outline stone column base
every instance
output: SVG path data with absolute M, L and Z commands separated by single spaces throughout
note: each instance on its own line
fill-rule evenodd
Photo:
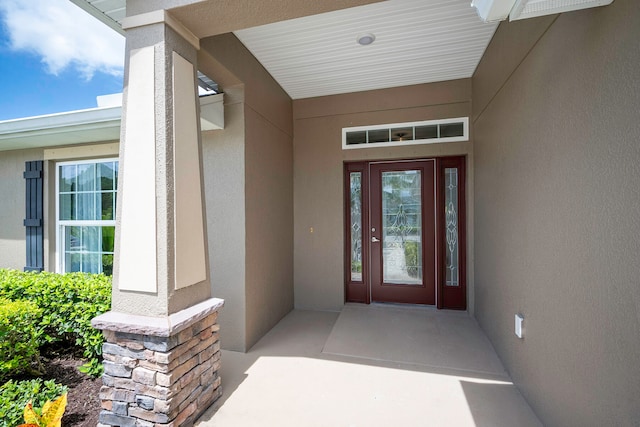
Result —
M 221 379 L 218 373 L 220 362 L 219 326 L 217 322 L 218 310 L 224 305 L 221 299 L 210 299 L 204 302 L 164 318 L 156 318 L 109 312 L 93 319 L 92 326 L 103 331 L 106 341 L 103 345 L 104 368 L 103 383 L 100 394 L 102 405 L 98 426 L 174 427 L 190 425 L 222 394 Z

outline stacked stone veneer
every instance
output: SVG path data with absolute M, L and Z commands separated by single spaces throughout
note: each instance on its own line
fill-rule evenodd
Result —
M 103 346 L 104 367 L 103 384 L 100 393 L 102 405 L 98 426 L 123 426 L 156 427 L 189 425 L 221 396 L 222 391 L 219 373 L 220 357 L 219 328 L 216 311 L 194 321 L 181 325 L 180 330 L 168 336 L 160 336 L 148 333 L 136 333 L 105 329 L 100 323 L 93 325 L 103 330 L 106 340 Z M 120 327 L 125 330 L 132 328 Z

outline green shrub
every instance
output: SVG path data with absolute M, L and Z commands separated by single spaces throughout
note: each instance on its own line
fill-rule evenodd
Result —
M 14 427 L 23 423 L 24 408 L 30 400 L 35 408 L 41 408 L 46 401 L 53 400 L 67 392 L 67 387 L 56 383 L 52 380 L 42 382 L 41 378 L 28 381 L 18 381 L 20 382 L 9 381 L 0 387 L 0 427 Z
M 26 300 L 35 303 L 42 311 L 39 324 L 42 329 L 42 342 L 51 342 L 70 341 L 82 348 L 84 357 L 90 362 L 85 366 L 89 373 L 95 375 L 100 373 L 100 358 L 102 350 L 103 337 L 101 331 L 91 328 L 91 319 L 109 310 L 111 303 L 111 278 L 100 274 L 70 273 L 65 274 L 25 272 L 14 270 L 0 269 L 0 297 L 12 300 Z
M 40 373 L 39 350 L 39 333 L 37 325 L 42 312 L 35 303 L 27 301 L 11 301 L 7 299 L 0 299 L 0 382 L 10 376 L 26 373 Z

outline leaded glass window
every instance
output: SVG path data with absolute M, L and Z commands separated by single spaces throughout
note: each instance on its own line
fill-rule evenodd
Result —
M 351 258 L 351 281 L 362 281 L 362 172 L 350 172 L 350 210 Z
M 445 284 L 448 286 L 459 286 L 459 248 L 458 215 L 458 168 L 445 168 L 445 207 L 446 247 Z
M 423 273 L 422 262 L 422 176 L 420 170 L 398 171 L 382 172 L 382 228 L 383 280 L 385 284 L 400 284 L 421 285 Z

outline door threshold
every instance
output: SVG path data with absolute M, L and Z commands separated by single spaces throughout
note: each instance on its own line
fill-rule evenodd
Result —
M 384 302 L 372 302 L 369 304 L 352 302 L 348 302 L 344 305 L 347 305 L 356 307 L 361 306 L 361 307 L 384 308 L 390 308 L 412 310 L 437 311 L 439 311 L 435 305 L 415 304 L 406 303 Z

